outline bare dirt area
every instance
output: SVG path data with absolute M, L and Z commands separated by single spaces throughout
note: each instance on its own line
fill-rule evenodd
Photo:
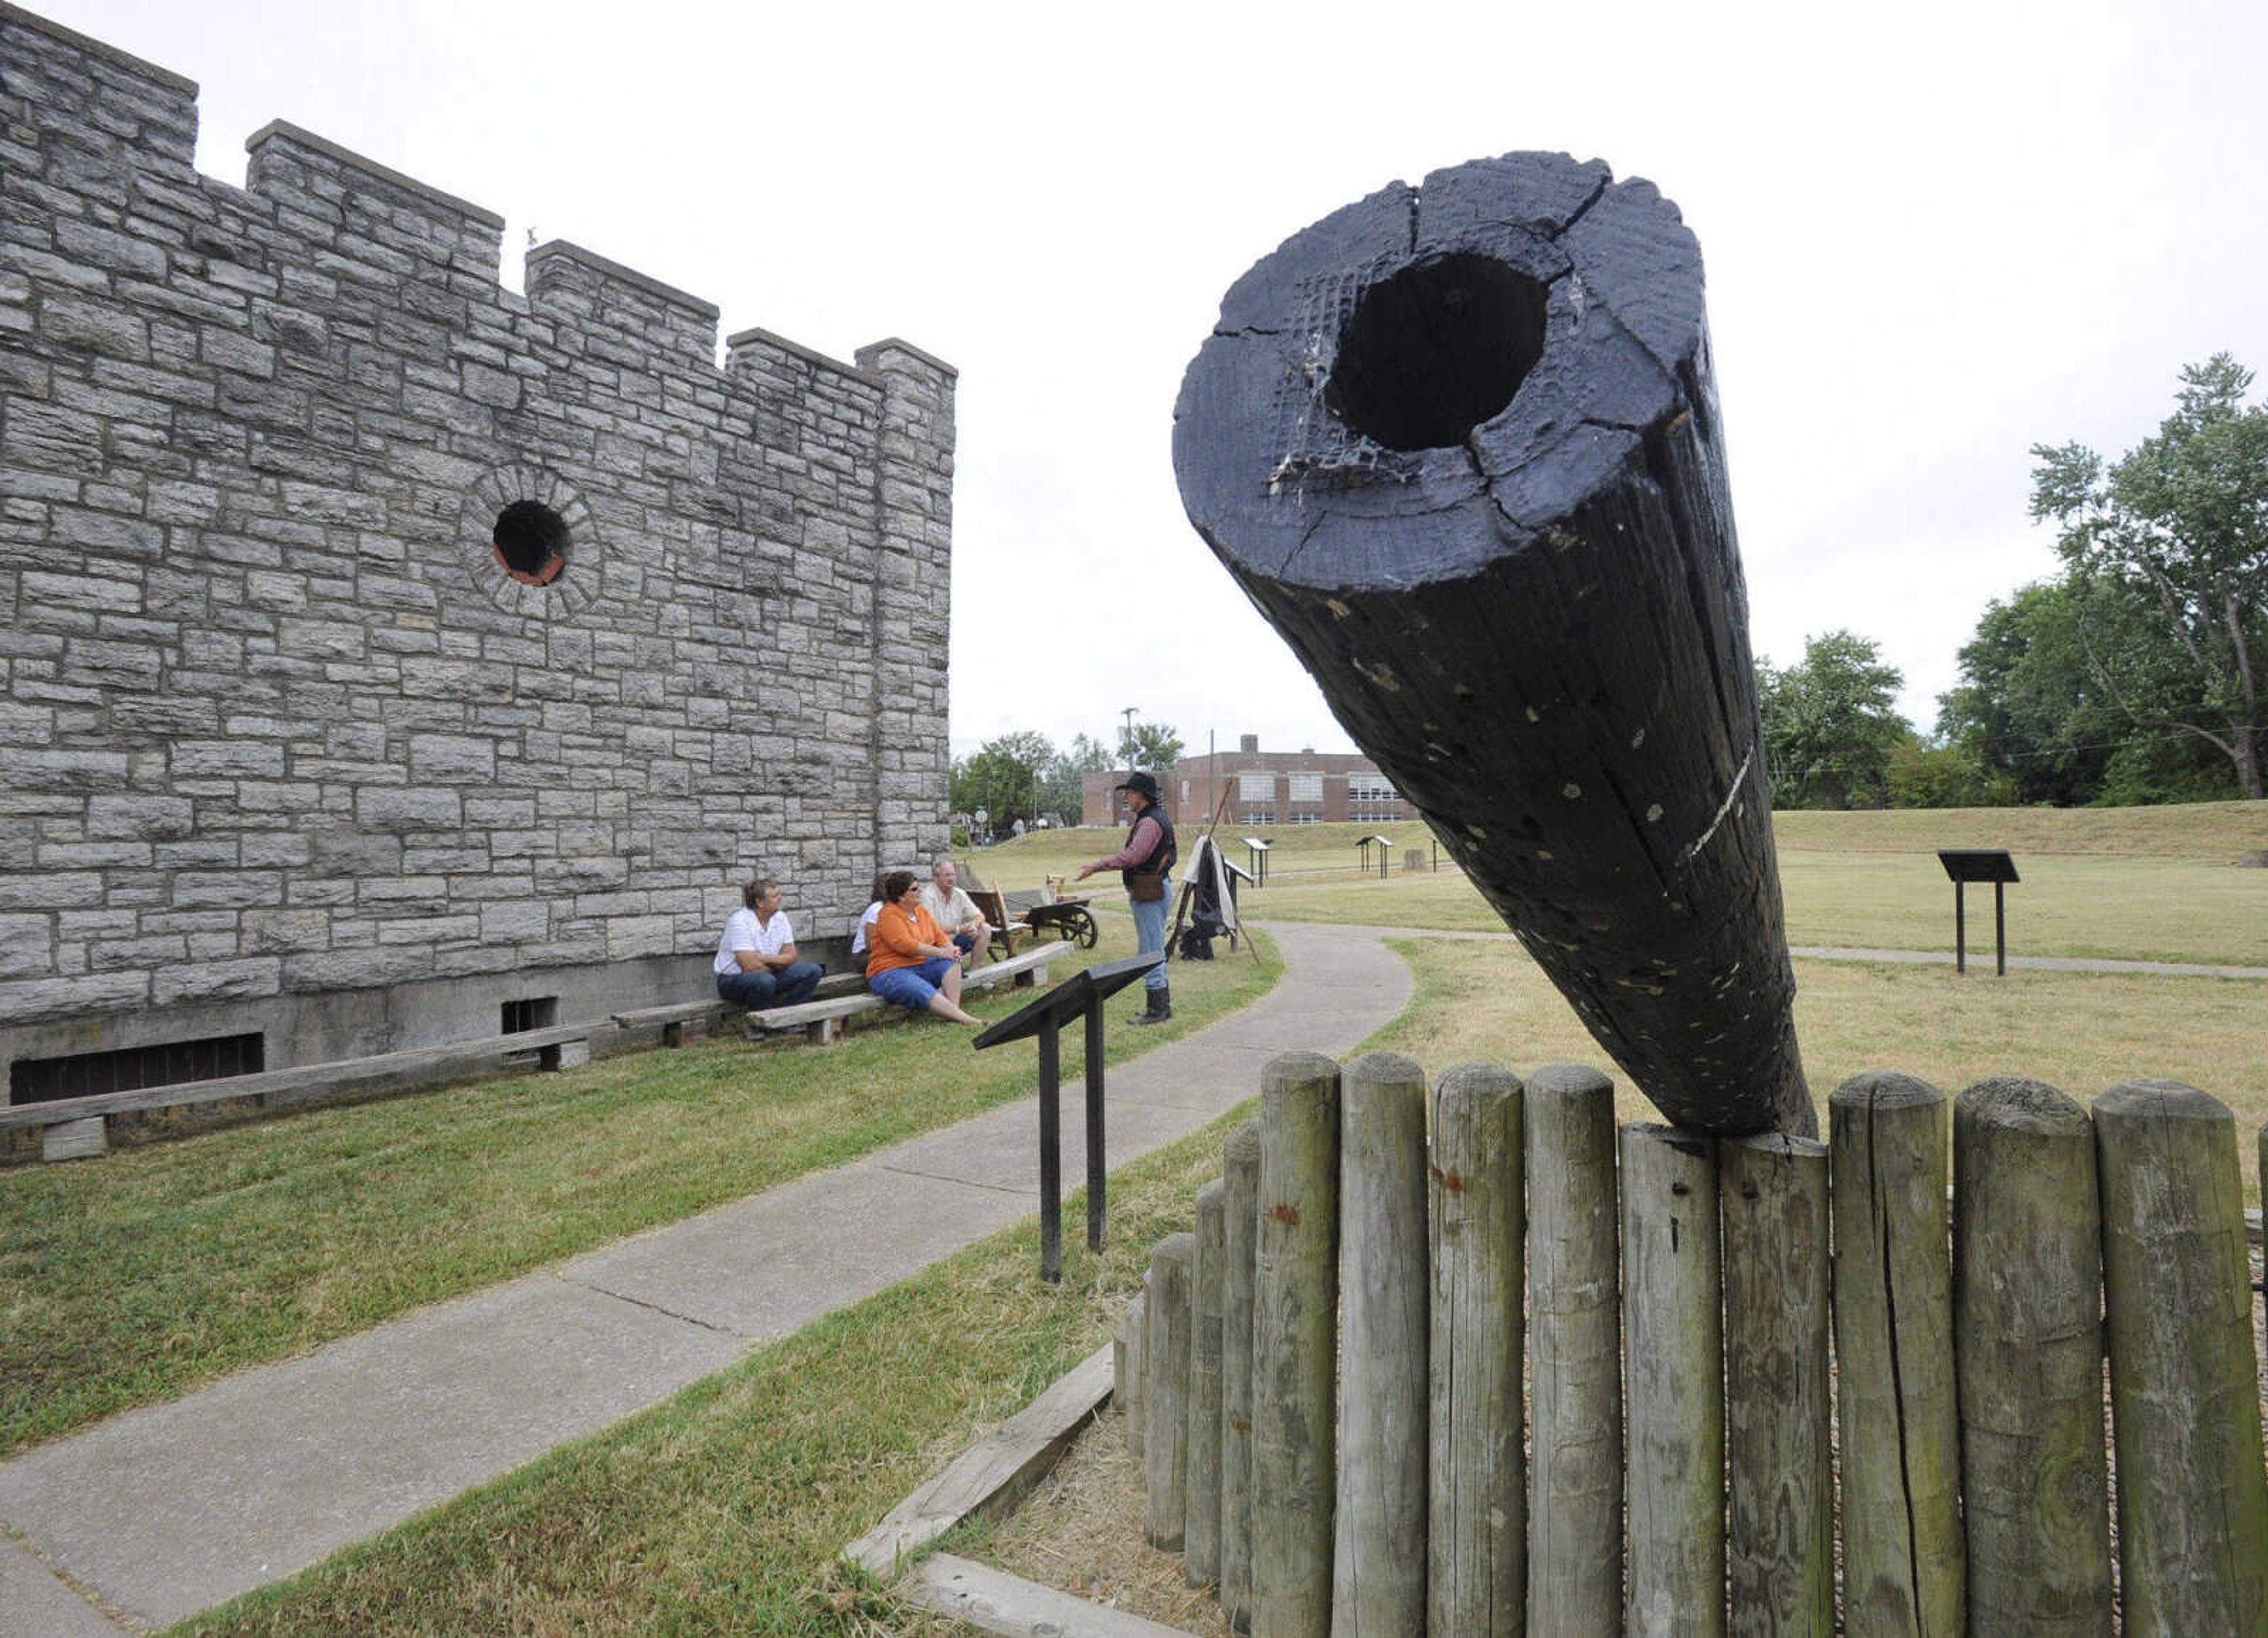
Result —
M 967 1550 L 968 1556 L 1031 1580 L 1207 1638 L 1233 1638 L 1213 1590 L 1187 1586 L 1181 1554 L 1151 1547 L 1145 1539 L 1146 1506 L 1141 1463 L 1128 1452 L 1124 1416 L 1107 1411 L 1085 1429 L 1062 1460 L 1010 1519 Z

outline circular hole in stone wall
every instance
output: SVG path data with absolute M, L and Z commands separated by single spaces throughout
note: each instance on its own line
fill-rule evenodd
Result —
M 545 585 L 558 578 L 564 570 L 571 536 L 567 524 L 558 512 L 538 502 L 522 499 L 507 503 L 497 516 L 491 538 L 494 547 L 514 578 L 524 584 Z
M 1452 446 L 1505 408 L 1543 351 L 1546 308 L 1545 287 L 1491 256 L 1458 253 L 1403 269 L 1365 291 L 1342 335 L 1323 401 L 1350 427 L 1389 449 L 1410 451 Z

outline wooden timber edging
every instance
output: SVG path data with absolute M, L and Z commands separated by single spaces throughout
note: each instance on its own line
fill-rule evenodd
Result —
M 610 1023 L 561 1025 L 424 1047 L 213 1079 L 0 1107 L 0 1130 L 51 1128 L 103 1120 L 114 1114 L 200 1105 L 254 1097 L 297 1103 L 319 1102 L 366 1090 L 431 1082 L 528 1052 L 540 1053 L 546 1069 L 578 1067 L 587 1059 L 590 1040 L 616 1032 Z M 77 1152 L 100 1154 L 99 1146 Z
M 993 1633 L 1020 1638 L 1042 1630 L 1100 1638 L 1190 1638 L 1188 1633 L 950 1554 L 924 1551 L 968 1519 L 1003 1517 L 1046 1475 L 1076 1437 L 1113 1400 L 1116 1344 L 1105 1344 L 1021 1410 L 954 1458 L 940 1473 L 901 1501 L 876 1527 L 845 1546 L 840 1555 L 909 1603 Z

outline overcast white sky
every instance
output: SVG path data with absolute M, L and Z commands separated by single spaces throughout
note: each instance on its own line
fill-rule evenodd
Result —
M 1700 238 L 1756 650 L 1786 664 L 1810 634 L 1845 626 L 1878 641 L 1908 680 L 1903 709 L 1926 729 L 1984 602 L 2052 569 L 2049 536 L 2027 520 L 2030 444 L 2077 438 L 2113 454 L 2148 434 L 2169 408 L 2178 368 L 2221 349 L 2268 369 L 2268 5 L 2251 0 L 1817 6 L 1673 4 L 1042 6 L 387 0 L 33 0 L 34 9 L 201 83 L 201 167 L 240 184 L 246 136 L 278 116 L 506 216 L 507 283 L 528 237 L 568 239 L 719 305 L 724 334 L 758 324 L 836 356 L 895 334 L 960 367 L 951 737 L 957 754 L 1012 728 L 1112 739 L 1128 705 L 1199 748 L 1256 731 L 1270 747 L 1348 748 L 1314 688 L 1185 523 L 1167 454 L 1174 393 L 1230 282 L 1292 231 L 1388 180 L 1512 149 L 1563 149 L 1657 182 Z

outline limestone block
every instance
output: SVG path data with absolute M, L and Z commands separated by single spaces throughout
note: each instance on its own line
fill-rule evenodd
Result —
M 272 742 L 217 739 L 182 739 L 170 746 L 170 768 L 174 778 L 242 776 L 279 778 L 285 773 L 284 747 Z
M 19 874 L 0 874 L 0 910 L 49 910 L 92 907 L 103 903 L 103 878 L 97 872 L 36 871 Z
M 414 734 L 409 740 L 413 776 L 422 781 L 442 782 L 492 781 L 496 775 L 496 743 L 493 739 L 438 734 Z
M 416 788 L 389 789 L 367 787 L 357 791 L 357 817 L 362 826 L 368 830 L 394 832 L 458 829 L 462 824 L 461 801 L 456 790 L 442 788 Z
M 549 935 L 549 910 L 546 902 L 541 899 L 483 905 L 480 912 L 480 934 L 483 942 L 490 944 L 515 943 L 544 938 Z
M 54 972 L 55 963 L 54 926 L 45 914 L 0 914 L 0 980 L 40 977 Z
M 0 983 L 0 1024 L 28 1024 L 117 1010 L 146 1003 L 150 990 L 149 976 L 143 972 L 87 974 Z
M 92 839 L 179 840 L 191 835 L 194 826 L 194 804 L 185 798 L 135 792 L 130 795 L 99 795 L 89 797 L 86 814 L 86 834 Z
M 277 994 L 281 988 L 282 965 L 279 959 L 266 958 L 226 961 L 194 962 L 159 968 L 151 975 L 151 996 L 153 1005 L 165 1006 L 181 1003 L 259 997 Z
M 607 958 L 617 960 L 645 956 L 674 954 L 675 948 L 675 917 L 666 915 L 614 917 L 606 922 Z
M 122 753 L 10 747 L 0 747 L 0 789 L 25 791 L 93 792 L 120 790 L 125 785 L 128 771 L 128 759 Z

